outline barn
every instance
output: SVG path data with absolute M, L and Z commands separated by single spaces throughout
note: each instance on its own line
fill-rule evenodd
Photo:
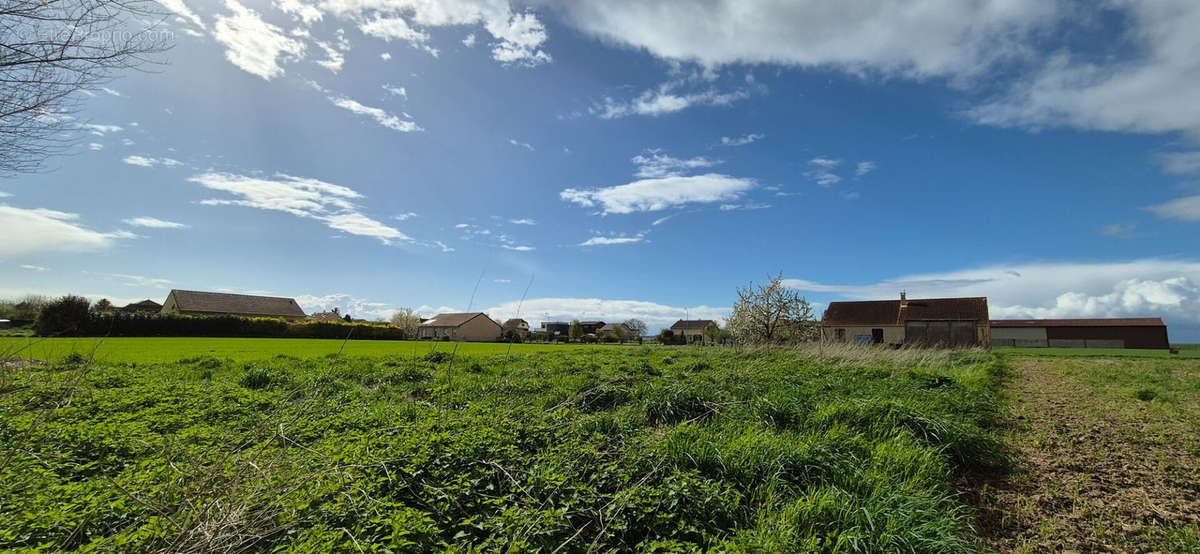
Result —
M 879 344 L 896 345 L 964 347 L 989 345 L 988 307 L 986 297 L 962 298 L 908 299 L 905 293 L 901 293 L 899 300 L 865 301 L 842 301 L 830 303 L 822 318 L 822 335 L 826 342 L 851 342 L 864 345 Z
M 990 321 L 992 346 L 1029 347 L 1163 349 L 1169 348 L 1166 324 L 1160 317 L 1144 318 L 995 320 Z

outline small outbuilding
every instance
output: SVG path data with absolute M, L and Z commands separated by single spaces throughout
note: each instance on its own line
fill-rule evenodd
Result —
M 232 315 L 246 317 L 270 317 L 296 320 L 305 319 L 305 312 L 293 298 L 181 290 L 173 289 L 164 302 L 160 313 L 169 314 L 198 315 Z
M 1159 317 L 1142 318 L 1064 319 L 996 320 L 990 322 L 993 346 L 1005 346 L 1031 348 L 1044 347 L 1067 348 L 1170 349 L 1166 323 Z
M 417 337 L 421 339 L 467 341 L 496 341 L 500 339 L 503 331 L 502 326 L 482 312 L 469 312 L 467 313 L 455 313 L 439 314 L 423 322 L 418 326 Z

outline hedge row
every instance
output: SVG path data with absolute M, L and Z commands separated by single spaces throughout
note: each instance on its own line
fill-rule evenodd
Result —
M 403 329 L 380 324 L 313 321 L 292 322 L 277 318 L 249 318 L 234 316 L 195 316 L 123 313 L 89 314 L 83 318 L 59 325 L 37 325 L 36 332 L 42 336 L 183 337 L 245 337 L 367 339 L 399 340 L 407 338 Z

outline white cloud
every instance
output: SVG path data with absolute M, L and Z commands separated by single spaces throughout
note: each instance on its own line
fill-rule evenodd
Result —
M 700 156 L 689 159 L 681 159 L 672 157 L 664 153 L 659 149 L 647 149 L 644 153 L 634 156 L 631 160 L 638 168 L 635 173 L 635 177 L 648 178 L 654 178 L 680 175 L 691 170 L 712 167 L 724 163 L 720 160 L 713 160 Z
M 751 133 L 738 137 L 731 137 L 725 136 L 721 137 L 721 144 L 724 146 L 741 146 L 750 144 L 762 139 L 765 138 L 765 134 Z
M 412 238 L 393 228 L 360 213 L 353 202 L 363 196 L 350 188 L 313 179 L 296 177 L 284 174 L 277 174 L 272 178 L 254 177 L 223 173 L 205 173 L 188 179 L 211 189 L 230 193 L 238 199 L 210 199 L 201 201 L 205 206 L 233 205 L 285 212 L 300 217 L 316 219 L 336 230 L 355 235 L 373 237 L 389 245 L 394 240 L 413 242 Z
M 292 15 L 296 20 L 300 21 L 306 25 L 321 21 L 323 17 L 322 12 L 314 6 L 306 4 L 298 0 L 275 0 L 274 4 L 276 8 L 285 13 Z
M 91 131 L 93 135 L 99 136 L 103 136 L 109 133 L 122 132 L 123 128 L 117 125 L 91 124 L 83 124 L 82 127 Z
M 98 151 L 102 149 L 103 149 L 103 145 L 101 143 L 97 143 L 93 142 L 88 145 L 89 149 L 93 151 Z
M 160 158 L 146 157 L 138 155 L 131 155 L 122 159 L 123 163 L 143 167 L 153 167 L 157 166 L 168 167 L 173 167 L 183 164 L 179 161 L 171 158 Z
M 344 64 L 345 60 L 343 53 L 326 42 L 320 41 L 315 41 L 315 44 L 325 52 L 327 59 L 323 60 L 317 60 L 317 64 L 331 71 L 336 74 L 341 70 Z
M 364 33 L 388 40 L 402 40 L 435 54 L 436 50 L 429 46 L 430 34 L 425 30 L 434 27 L 480 25 L 496 40 L 492 44 L 492 58 L 502 63 L 526 66 L 534 66 L 550 62 L 552 57 L 541 48 L 548 38 L 544 26 L 533 13 L 514 12 L 508 2 L 492 0 L 457 0 L 449 2 L 435 2 L 424 0 L 323 0 L 317 6 L 320 10 L 355 22 Z
M 992 318 L 1042 318 L 1158 316 L 1194 324 L 1200 323 L 1200 262 L 1150 259 L 1121 262 L 1093 263 L 1054 262 L 988 266 L 983 268 L 904 276 L 868 285 L 827 285 L 799 279 L 787 279 L 787 285 L 801 290 L 834 293 L 856 299 L 892 299 L 903 289 L 912 298 L 958 297 L 987 296 Z
M 856 176 L 863 176 L 877 169 L 877 163 L 873 161 L 862 161 L 857 164 L 855 172 Z
M 158 0 L 161 5 L 177 15 L 182 19 L 189 22 L 202 29 L 206 29 L 205 25 L 197 15 L 181 0 Z
M 83 273 L 89 275 L 96 275 L 102 277 L 106 280 L 116 280 L 127 286 L 131 286 L 157 288 L 166 288 L 173 282 L 169 280 L 161 278 L 152 278 L 139 275 L 112 273 L 92 273 L 85 270 Z
M 379 319 L 388 320 L 398 310 L 388 307 L 387 303 L 360 298 L 346 293 L 335 293 L 318 296 L 307 293 L 293 297 L 308 314 L 329 311 L 336 307 L 341 314 L 350 316 L 356 319 L 374 320 Z
M 398 220 L 403 221 L 407 220 L 411 218 L 418 217 L 418 214 L 414 212 L 406 212 L 393 217 Z
M 771 204 L 748 202 L 749 203 L 737 204 L 723 204 L 718 208 L 722 211 L 748 211 L 772 208 Z
M 119 91 L 106 87 L 100 87 L 100 90 L 112 96 L 121 97 L 125 96 Z
M 579 244 L 579 246 L 599 246 L 637 243 L 643 241 L 644 237 L 640 236 L 630 237 L 614 237 L 594 236 Z
M 1195 100 L 1200 94 L 1200 58 L 1195 55 L 1200 46 L 1200 4 L 1192 0 L 1164 0 L 1155 2 L 1117 2 L 1104 4 L 1123 25 L 1123 32 L 1103 38 L 1115 44 L 1128 44 L 1133 56 L 1102 59 L 1062 52 L 1051 58 L 1031 77 L 1022 79 L 1001 97 L 966 112 L 970 117 L 984 124 L 1026 127 L 1063 126 L 1091 130 L 1150 133 L 1183 132 L 1200 139 L 1200 111 Z
M 822 157 L 819 157 L 809 160 L 808 164 L 811 168 L 803 174 L 818 183 L 819 185 L 828 187 L 841 181 L 841 177 L 832 171 L 841 164 L 841 161 Z
M 588 33 L 637 48 L 668 60 L 696 62 L 709 67 L 731 64 L 776 64 L 809 67 L 835 67 L 855 74 L 877 72 L 915 77 L 969 75 L 983 71 L 995 62 L 1026 55 L 1022 41 L 1033 32 L 1054 24 L 1060 14 L 1058 3 L 1035 0 L 982 0 L 974 2 L 955 0 L 917 0 L 906 2 L 867 0 L 852 3 L 780 2 L 769 0 L 715 0 L 704 2 L 681 0 L 646 2 L 639 0 L 582 0 L 560 4 L 568 22 Z
M 534 151 L 535 149 L 531 144 L 514 140 L 516 139 L 509 138 L 508 141 L 511 145 L 526 149 L 530 151 Z
M 384 127 L 401 132 L 415 132 L 424 130 L 412 120 L 404 120 L 381 109 L 367 106 L 348 98 L 342 97 L 329 97 L 330 101 L 337 107 L 350 111 L 356 114 L 368 116 Z
M 619 322 L 634 318 L 643 320 L 653 329 L 668 327 L 676 321 L 686 317 L 692 319 L 711 319 L 721 321 L 729 315 L 730 309 L 702 305 L 688 308 L 671 306 L 648 301 L 628 300 L 613 300 L 594 298 L 535 298 L 498 304 L 483 311 L 502 320 L 521 316 L 536 326 L 545 321 L 569 321 L 573 319 L 597 319 L 609 322 Z
M 455 249 L 438 240 L 434 240 L 432 243 L 433 244 L 441 249 L 443 253 L 454 252 Z
M 1162 204 L 1151 206 L 1147 208 L 1159 217 L 1167 219 L 1176 219 L 1191 222 L 1200 221 L 1200 195 L 1195 195 L 1175 199 Z
M 48 271 L 49 268 L 41 266 L 31 265 L 27 264 L 23 264 L 19 266 L 20 268 L 32 271 L 41 272 Z
M 1136 224 L 1127 224 L 1115 223 L 1109 225 L 1103 226 L 1100 231 L 1102 235 L 1114 237 L 1125 237 L 1130 236 L 1136 229 Z
M 384 52 L 380 54 L 380 58 L 385 61 L 391 60 L 392 59 L 392 55 L 388 52 Z
M 262 20 L 258 13 L 243 6 L 235 0 L 226 0 L 226 7 L 233 15 L 217 15 L 213 35 L 215 39 L 226 47 L 226 58 L 236 66 L 252 74 L 259 76 L 268 81 L 285 73 L 281 64 L 297 61 L 302 58 L 305 51 L 304 43 L 286 36 L 280 28 Z
M 472 48 L 475 45 L 477 38 L 475 33 L 470 33 L 462 40 L 462 44 L 468 48 Z
M 14 196 L 11 193 L 0 191 L 0 198 L 5 198 Z
M 463 229 L 471 227 L 470 226 L 470 225 L 465 223 L 455 224 L 455 228 L 459 229 Z
M 691 107 L 701 106 L 718 107 L 727 106 L 750 97 L 750 90 L 740 89 L 728 92 L 722 92 L 712 88 L 690 92 L 676 92 L 679 81 L 673 81 L 645 91 L 635 98 L 628 100 L 618 100 L 607 96 L 600 102 L 590 107 L 588 112 L 604 119 L 611 119 L 637 115 L 642 115 L 655 117 L 678 112 Z
M 494 284 L 495 283 L 502 284 L 507 284 L 511 283 L 511 279 L 493 279 Z
M 659 218 L 652 222 L 651 226 L 657 226 L 665 222 L 679 214 L 673 214 Z
M 509 222 L 516 225 L 536 225 L 536 220 L 529 218 L 522 218 L 520 219 L 510 219 Z
M 93 252 L 109 249 L 120 239 L 134 238 L 134 235 L 126 231 L 99 232 L 88 229 L 77 223 L 79 216 L 75 214 L 46 209 L 24 209 L 0 204 L 0 229 L 20 229 L 19 233 L 7 233 L 5 239 L 0 242 L 0 257 L 13 257 L 46 252 Z
M 1164 171 L 1170 174 L 1191 174 L 1200 173 L 1200 151 L 1194 151 L 1192 152 L 1175 152 L 1160 154 L 1159 159 Z
M 128 225 L 140 227 L 172 229 L 180 229 L 189 227 L 184 224 L 146 216 L 140 217 L 123 219 L 122 221 Z
M 382 85 L 383 90 L 384 90 L 395 96 L 398 96 L 407 99 L 407 92 L 405 87 L 397 87 L 386 84 Z
M 532 246 L 522 245 L 518 245 L 502 244 L 501 247 L 505 249 L 516 251 L 532 251 L 536 249 Z
M 600 206 L 602 214 L 624 214 L 643 211 L 657 211 L 687 204 L 725 202 L 736 200 L 755 186 L 754 180 L 710 173 L 696 176 L 675 176 L 639 180 L 623 185 L 587 190 L 569 188 L 560 192 L 561 199 L 587 207 Z

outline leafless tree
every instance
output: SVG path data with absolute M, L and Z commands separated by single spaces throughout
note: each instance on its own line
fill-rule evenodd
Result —
M 644 321 L 634 318 L 632 318 L 627 320 L 623 323 L 625 327 L 629 329 L 633 337 L 641 337 L 645 335 L 648 327 Z
M 167 13 L 153 0 L 0 0 L 0 176 L 37 171 L 48 157 L 62 153 L 73 145 L 83 130 L 75 116 L 85 95 L 111 80 L 118 71 L 161 62 L 157 57 L 171 46 L 171 34 L 161 25 Z
M 416 311 L 409 308 L 400 308 L 391 318 L 390 322 L 392 326 L 403 329 L 408 337 L 415 337 L 417 328 L 420 324 L 420 318 Z
M 738 298 L 727 324 L 727 329 L 738 342 L 749 344 L 766 344 L 814 340 L 820 334 L 812 307 L 796 290 L 785 287 L 781 272 L 764 285 L 755 286 L 751 284 L 737 290 Z

